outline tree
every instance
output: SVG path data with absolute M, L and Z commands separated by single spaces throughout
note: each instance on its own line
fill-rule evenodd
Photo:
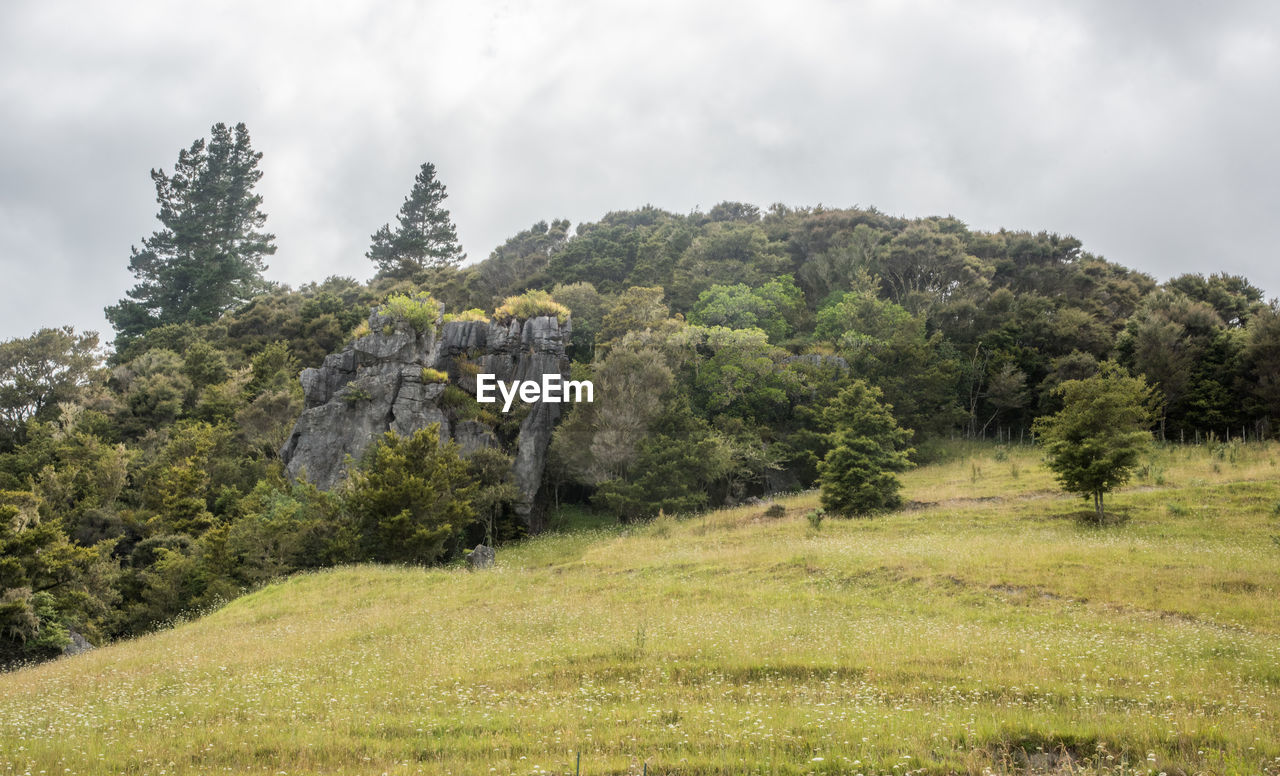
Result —
M 818 312 L 816 336 L 833 343 L 853 373 L 877 386 L 901 423 L 920 432 L 941 432 L 961 421 L 963 415 L 956 401 L 957 366 L 944 355 L 942 333 L 928 334 L 925 317 L 910 313 L 898 304 L 879 298 L 864 287 L 838 296 Z
M 1058 413 L 1037 419 L 1034 427 L 1044 447 L 1047 463 L 1065 490 L 1093 499 L 1098 523 L 1104 519 L 1104 494 L 1125 483 L 1152 440 L 1151 427 L 1155 420 L 1158 395 L 1142 376 L 1134 377 L 1112 361 L 1101 364 L 1098 375 L 1084 379 L 1066 381 L 1055 389 L 1055 394 L 1063 399 L 1064 407 Z
M 31 419 L 46 420 L 57 414 L 57 404 L 74 400 L 88 384 L 101 362 L 96 331 L 77 335 L 70 326 L 56 329 L 44 328 L 27 337 L 0 342 L 0 449 L 4 449 L 21 440 L 26 422 Z
M 55 522 L 39 520 L 35 496 L 29 492 L 0 491 L 0 667 L 22 659 L 40 659 L 55 656 L 69 643 L 70 628 L 76 628 L 97 639 L 96 624 L 114 599 L 109 582 L 110 570 L 105 558 L 110 549 L 110 542 L 97 547 L 82 547 L 71 543 Z
M 1266 428 L 1280 420 L 1280 308 L 1275 303 L 1262 307 L 1251 319 L 1247 326 L 1247 337 L 1243 354 L 1245 373 L 1243 377 L 1250 400 L 1250 410 L 1257 416 L 1261 416 Z
M 274 235 L 261 231 L 267 216 L 259 210 L 263 198 L 252 191 L 262 174 L 256 167 L 262 155 L 251 148 L 249 133 L 243 122 L 232 129 L 219 122 L 211 128 L 212 140 L 197 139 L 190 148 L 180 151 L 172 176 L 156 169 L 151 172 L 161 210 L 157 216 L 163 226 L 131 251 L 130 270 L 139 281 L 117 305 L 106 308 L 106 316 L 125 341 L 160 325 L 182 322 L 207 323 L 266 289 L 263 258 L 275 253 Z
M 908 457 L 912 451 L 905 446 L 912 432 L 898 427 L 889 407 L 882 404 L 882 392 L 861 380 L 856 380 L 840 392 L 824 412 L 824 421 L 834 430 L 829 436 L 832 447 L 819 467 L 822 506 L 827 512 L 844 516 L 862 515 L 881 509 L 894 508 L 901 503 L 899 492 L 901 484 L 895 474 L 912 466 Z
M 491 547 L 499 542 L 522 536 L 525 526 L 517 519 L 503 519 L 513 515 L 511 509 L 521 497 L 521 492 L 515 483 L 512 471 L 512 458 L 496 448 L 484 447 L 471 453 L 466 462 L 468 470 L 477 487 L 471 501 L 477 516 L 477 521 L 484 530 L 483 543 Z
M 785 275 L 754 289 L 744 284 L 716 285 L 702 292 L 689 315 L 690 322 L 707 326 L 722 326 L 735 329 L 758 328 L 764 331 L 772 342 L 780 342 L 793 333 L 799 320 L 804 313 L 804 296 L 790 275 Z
M 439 425 L 432 425 L 405 438 L 388 431 L 368 454 L 362 467 L 352 475 L 347 496 L 348 507 L 356 520 L 364 559 L 380 562 L 428 564 L 443 559 L 450 549 L 449 544 L 474 520 L 472 480 L 454 442 L 439 444 Z
M 436 179 L 436 169 L 433 163 L 423 163 L 412 188 L 397 216 L 398 226 L 394 230 L 386 223 L 373 234 L 371 247 L 365 255 L 377 265 L 381 274 L 408 279 L 420 275 L 426 270 L 444 267 L 457 267 L 465 258 L 458 242 L 456 231 L 449 212 L 441 206 L 447 197 L 445 185 Z
M 655 328 L 668 318 L 669 309 L 663 300 L 664 288 L 656 287 L 636 287 L 628 288 L 620 294 L 610 310 L 603 315 L 597 342 L 602 346 L 607 347 L 630 331 L 638 331 Z

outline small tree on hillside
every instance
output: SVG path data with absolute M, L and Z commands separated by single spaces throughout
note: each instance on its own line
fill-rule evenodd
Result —
M 392 563 L 431 564 L 443 559 L 449 551 L 451 542 L 473 522 L 475 514 L 471 501 L 474 491 L 473 481 L 455 443 L 439 444 L 439 425 L 432 425 L 406 438 L 388 431 L 367 455 L 361 469 L 352 474 L 346 500 L 359 534 L 362 555 L 367 560 Z
M 424 163 L 416 177 L 413 188 L 403 204 L 397 217 L 398 225 L 394 230 L 386 223 L 372 236 L 371 246 L 366 256 L 377 265 L 381 274 L 396 277 L 413 277 L 429 269 L 444 267 L 456 267 L 464 258 L 449 211 L 442 207 L 447 194 L 444 184 L 437 180 L 434 163 Z
M 1037 419 L 1034 427 L 1045 449 L 1046 462 L 1065 490 L 1093 499 L 1098 523 L 1104 519 L 1104 494 L 1125 483 L 1152 441 L 1151 429 L 1159 402 L 1158 394 L 1142 376 L 1132 377 L 1121 367 L 1109 362 L 1103 364 L 1098 375 L 1085 379 L 1065 381 L 1053 391 L 1064 401 L 1064 408 L 1056 414 Z
M 902 503 L 898 492 L 902 486 L 895 474 L 912 466 L 908 457 L 912 451 L 905 446 L 911 432 L 899 427 L 887 406 L 883 404 L 881 391 L 860 380 L 842 390 L 824 412 L 824 421 L 832 431 L 828 436 L 832 447 L 819 467 L 822 505 L 828 513 L 845 516 L 863 515 L 880 509 L 894 508 Z

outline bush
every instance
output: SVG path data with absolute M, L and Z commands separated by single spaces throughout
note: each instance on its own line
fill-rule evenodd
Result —
M 440 310 L 439 304 L 431 295 L 424 292 L 419 292 L 411 296 L 404 294 L 392 294 L 379 311 L 384 315 L 405 321 L 419 333 L 432 332 Z
M 764 511 L 764 517 L 774 519 L 784 517 L 786 510 L 784 506 L 780 504 L 772 504 Z
M 489 318 L 484 311 L 478 308 L 472 308 L 461 312 L 444 314 L 443 319 L 444 322 L 454 322 L 471 321 L 488 322 Z
M 480 405 L 473 396 L 460 387 L 451 384 L 445 388 L 439 399 L 438 406 L 457 420 L 469 420 L 476 419 L 482 409 Z
M 373 397 L 368 391 L 361 387 L 357 386 L 353 386 L 345 389 L 337 396 L 348 405 L 354 405 L 359 402 L 371 400 Z
M 825 516 L 825 512 L 819 508 L 808 512 L 806 516 L 812 530 L 819 531 L 821 527 L 821 524 Z
M 439 443 L 439 425 L 433 425 L 406 438 L 387 432 L 368 454 L 361 468 L 352 474 L 346 502 L 358 528 L 360 548 L 364 559 L 379 562 L 429 564 L 445 558 L 475 518 L 473 506 L 474 484 L 454 442 Z
M 424 383 L 447 383 L 449 378 L 447 372 L 431 368 L 424 368 L 421 371 L 421 378 Z
M 569 309 L 554 300 L 548 292 L 541 290 L 532 290 L 520 295 L 507 297 L 494 313 L 493 319 L 500 323 L 506 323 L 514 319 L 527 319 L 543 316 L 555 316 L 560 323 L 566 322 L 570 315 Z

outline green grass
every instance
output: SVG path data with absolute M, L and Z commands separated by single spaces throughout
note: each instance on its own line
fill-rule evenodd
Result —
M 0 677 L 0 773 L 509 774 L 572 773 L 578 751 L 586 774 L 717 774 L 969 773 L 1023 771 L 1146 773 L 1280 773 L 1280 487 L 1276 481 L 1279 446 L 1247 446 L 1227 460 L 1202 449 L 1158 450 L 1144 476 L 1109 500 L 1116 522 L 1094 527 L 1078 519 L 1090 506 L 1059 493 L 1032 451 L 984 447 L 905 475 L 905 510 L 868 520 L 826 519 L 815 532 L 803 516 L 817 504 L 814 493 L 779 500 L 787 514 L 764 519 L 762 505 L 632 526 L 546 535 L 500 551 L 494 572 L 356 567 L 294 577 L 171 630 Z

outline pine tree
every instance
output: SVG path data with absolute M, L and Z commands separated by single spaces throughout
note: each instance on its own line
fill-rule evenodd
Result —
M 827 512 L 843 516 L 861 515 L 898 506 L 901 502 L 899 492 L 901 485 L 895 474 L 911 466 L 908 457 L 911 451 L 905 446 L 911 432 L 899 428 L 888 407 L 881 403 L 883 393 L 861 380 L 857 380 L 841 391 L 824 413 L 824 420 L 833 430 L 829 436 L 832 447 L 819 467 L 822 505 Z
M 243 122 L 230 129 L 220 122 L 211 128 L 211 140 L 198 139 L 187 149 L 181 150 L 171 176 L 160 170 L 152 170 L 160 211 L 157 216 L 164 226 L 131 250 L 130 269 L 138 282 L 117 305 L 106 308 L 106 315 L 124 341 L 164 324 L 185 322 L 206 323 L 265 289 L 263 257 L 275 253 L 274 235 L 261 231 L 267 216 L 259 210 L 263 198 L 252 191 L 262 174 L 256 167 L 263 154 L 252 150 L 249 134 Z
M 416 177 L 411 193 L 406 199 L 397 217 L 398 227 L 394 230 L 386 223 L 372 235 L 372 244 L 366 256 L 378 266 L 380 274 L 395 277 L 416 277 L 426 270 L 443 267 L 455 267 L 465 259 L 458 242 L 456 231 L 449 212 L 441 206 L 447 197 L 445 185 L 437 180 L 434 163 L 424 163 Z

